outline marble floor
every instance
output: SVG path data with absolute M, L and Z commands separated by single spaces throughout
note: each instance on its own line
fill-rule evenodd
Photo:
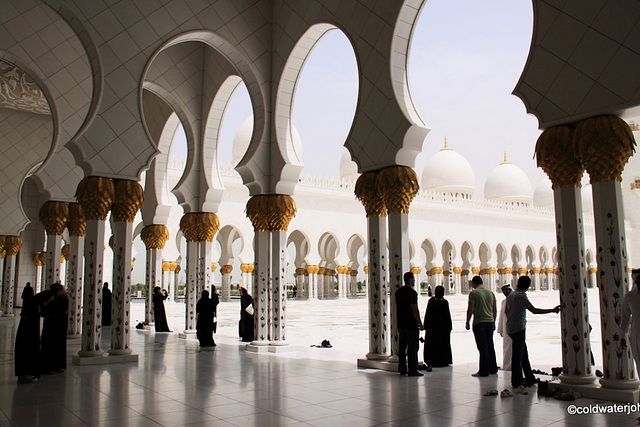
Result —
M 184 304 L 167 302 L 168 321 L 174 332 L 167 335 L 132 329 L 132 347 L 139 356 L 139 363 L 86 366 L 69 365 L 65 373 L 42 377 L 40 384 L 18 385 L 13 374 L 13 343 L 18 319 L 0 318 L 0 427 L 9 426 L 248 426 L 304 425 L 321 426 L 461 426 L 465 425 L 512 426 L 580 425 L 585 426 L 629 426 L 637 424 L 638 408 L 628 414 L 570 414 L 575 407 L 580 411 L 605 407 L 610 403 L 583 398 L 569 403 L 538 396 L 532 388 L 529 394 L 506 398 L 482 396 L 486 390 L 509 388 L 509 371 L 485 378 L 475 378 L 470 375 L 477 369 L 477 353 L 471 332 L 463 330 L 466 296 L 451 296 L 450 302 L 454 324 L 452 339 L 454 366 L 435 369 L 421 378 L 406 378 L 390 372 L 356 369 L 356 360 L 367 352 L 367 307 L 365 298 L 345 301 L 290 301 L 288 305 L 288 346 L 283 354 L 248 353 L 236 338 L 239 304 L 237 300 L 221 303 L 216 349 L 212 352 L 200 351 L 196 339 L 181 339 L 178 335 L 184 325 Z M 533 367 L 549 373 L 551 366 L 560 366 L 559 318 L 555 315 L 529 315 L 528 339 Z M 540 308 L 552 307 L 558 302 L 555 292 L 531 292 L 531 301 Z M 144 304 L 134 301 L 132 305 L 132 323 L 142 318 Z M 79 339 L 69 339 L 68 358 L 79 350 Z M 590 291 L 591 315 L 597 320 L 596 294 Z M 314 348 L 325 338 L 334 345 L 329 349 Z M 597 349 L 599 325 L 594 324 L 593 340 Z M 501 339 L 496 335 L 496 350 L 501 361 Z M 104 350 L 109 348 L 109 333 L 103 333 Z M 420 309 L 426 308 L 427 297 L 420 297 Z

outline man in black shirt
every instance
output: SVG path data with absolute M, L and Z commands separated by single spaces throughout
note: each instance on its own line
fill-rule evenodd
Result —
M 397 325 L 399 336 L 399 355 L 398 367 L 401 375 L 416 376 L 423 376 L 423 374 L 418 372 L 419 331 L 423 329 L 423 325 L 421 320 L 417 303 L 418 297 L 417 292 L 413 289 L 415 282 L 414 273 L 408 272 L 403 275 L 404 285 L 395 292 L 396 306 Z M 407 357 L 408 359 L 408 370 L 407 367 Z

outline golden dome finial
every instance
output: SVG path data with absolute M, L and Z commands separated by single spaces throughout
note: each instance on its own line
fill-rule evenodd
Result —
M 453 150 L 449 147 L 447 138 L 445 135 L 444 140 L 444 146 L 442 150 L 441 148 L 441 151 L 448 150 Z
M 502 164 L 509 164 L 510 162 L 508 160 L 507 153 L 508 152 L 504 151 L 503 156 L 503 160 Z

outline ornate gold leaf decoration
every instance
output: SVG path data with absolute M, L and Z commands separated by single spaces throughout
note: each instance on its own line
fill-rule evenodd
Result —
M 48 235 L 52 235 L 61 236 L 65 230 L 69 214 L 69 209 L 67 203 L 52 201 L 48 201 L 41 206 L 39 213 L 39 219 L 43 224 Z
M 247 203 L 246 210 L 246 214 L 252 223 L 255 231 L 286 231 L 290 222 L 295 216 L 297 210 L 295 202 L 291 196 L 285 195 L 255 195 Z
M 572 142 L 574 131 L 574 126 L 562 125 L 564 126 L 556 126 L 545 130 L 538 138 L 535 149 L 537 164 L 549 177 L 552 182 L 552 188 L 581 187 L 580 183 L 584 170 L 581 162 L 574 154 Z
M 86 236 L 86 222 L 84 214 L 82 207 L 79 203 L 69 203 L 69 213 L 68 218 L 67 227 L 71 236 Z
M 79 182 L 76 192 L 76 197 L 78 201 L 82 206 L 83 211 L 87 220 L 100 220 L 105 221 L 115 199 L 115 188 L 112 180 L 104 177 L 88 176 Z
M 361 173 L 356 182 L 354 192 L 356 197 L 364 206 L 367 218 L 372 217 L 385 217 L 387 209 L 383 198 L 376 185 L 377 172 L 373 171 Z
M 165 225 L 161 225 L 152 224 L 144 227 L 141 232 L 141 238 L 145 245 L 147 250 L 163 249 L 165 244 L 169 238 L 169 229 Z
M 115 195 L 114 202 L 112 206 L 112 213 L 116 222 L 133 222 L 138 211 L 144 205 L 144 191 L 141 185 L 137 182 L 129 180 L 115 180 L 114 183 Z
M 409 213 L 409 207 L 413 199 L 417 194 L 419 187 L 418 179 L 417 175 L 413 169 L 405 166 L 393 166 L 381 170 L 377 175 L 376 180 L 377 191 L 382 195 L 389 214 L 398 213 Z

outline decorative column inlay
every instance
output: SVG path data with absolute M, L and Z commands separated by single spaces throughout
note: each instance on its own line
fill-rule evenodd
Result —
M 47 240 L 46 279 L 44 287 L 48 289 L 53 283 L 60 282 L 60 261 L 62 241 L 62 235 L 66 227 L 69 215 L 69 207 L 65 202 L 48 201 L 41 206 L 39 213 L 39 219 L 43 224 L 47 233 Z
M 163 287 L 163 273 L 165 269 L 162 259 L 162 251 L 169 238 L 169 231 L 166 225 L 158 224 L 152 224 L 144 227 L 141 231 L 140 239 L 144 242 L 146 250 L 146 265 L 145 286 L 146 290 L 145 301 L 145 323 L 149 324 L 154 321 L 152 297 L 154 288 L 157 286 Z M 170 270 L 168 265 L 166 271 Z
M 114 251 L 113 272 L 112 315 L 111 340 L 111 347 L 108 351 L 110 355 L 123 355 L 131 353 L 130 342 L 130 305 L 132 257 L 133 222 L 137 213 L 144 203 L 144 190 L 138 182 L 127 180 L 114 180 L 115 194 L 114 202 L 112 207 Z
M 368 257 L 367 278 L 369 333 L 369 350 L 365 358 L 373 360 L 382 360 L 387 358 L 387 329 L 386 320 L 388 316 L 387 291 L 387 257 L 386 253 L 387 239 L 386 217 L 387 209 L 384 201 L 376 186 L 377 172 L 365 172 L 357 179 L 355 187 L 355 196 L 363 205 L 367 216 Z
M 574 157 L 571 142 L 574 128 L 567 126 L 558 126 L 546 130 L 540 135 L 536 147 L 536 155 L 538 164 L 547 174 L 552 182 L 554 198 L 559 273 L 558 282 L 560 292 L 563 372 L 559 377 L 562 382 L 568 384 L 590 384 L 596 379 L 591 370 L 591 348 L 589 334 L 588 303 L 586 288 L 582 205 L 580 183 L 584 170 L 580 161 Z M 532 269 L 535 278 L 539 275 L 541 269 Z
M 3 288 L 3 307 L 2 305 L 3 316 L 10 317 L 14 316 L 13 311 L 13 307 L 14 303 L 13 298 L 15 285 L 16 267 L 16 257 L 22 245 L 22 238 L 18 236 L 5 236 L 5 244 L 4 246 L 6 253 L 4 261 Z
M 76 203 L 69 203 L 69 214 L 67 226 L 69 233 L 69 259 L 67 271 L 67 278 L 69 301 L 69 313 L 68 336 L 80 337 L 82 333 L 82 289 L 84 262 L 84 258 L 83 254 L 86 229 L 86 220 L 80 204 Z
M 220 270 L 222 277 L 222 283 L 221 287 L 222 297 L 222 301 L 231 301 L 230 293 L 231 273 L 233 269 L 233 265 L 228 264 L 222 266 Z
M 590 176 L 592 187 L 597 250 L 598 273 L 597 277 L 600 296 L 601 328 L 603 348 L 603 367 L 604 377 L 600 379 L 601 385 L 606 388 L 631 390 L 638 388 L 630 347 L 621 329 L 621 304 L 623 296 L 628 290 L 627 258 L 621 188 L 620 184 L 622 171 L 629 158 L 634 152 L 635 142 L 631 129 L 622 119 L 612 116 L 600 116 L 585 120 L 577 125 L 572 142 L 582 163 Z
M 255 340 L 251 345 L 264 345 L 266 340 L 270 346 L 279 346 L 286 345 L 286 298 L 285 279 L 286 231 L 291 220 L 295 216 L 296 208 L 294 199 L 287 195 L 258 195 L 253 197 L 247 202 L 246 212 L 254 227 L 256 243 L 256 262 L 258 281 L 257 309 L 258 313 L 255 320 Z M 264 315 L 266 322 L 262 323 Z
M 85 261 L 84 278 L 82 344 L 77 356 L 84 357 L 102 356 L 101 343 L 101 295 L 103 272 L 103 264 L 105 245 L 105 222 L 115 197 L 115 190 L 113 181 L 107 178 L 90 176 L 83 179 L 78 185 L 76 196 L 83 210 L 86 220 L 86 234 L 84 248 L 84 257 Z

